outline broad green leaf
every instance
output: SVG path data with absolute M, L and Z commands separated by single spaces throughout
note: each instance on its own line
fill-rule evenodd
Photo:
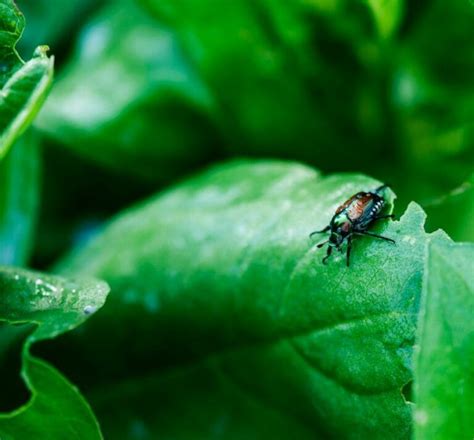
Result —
M 217 123 L 226 137 L 226 145 L 233 153 L 290 157 L 321 163 L 334 169 L 334 156 L 345 155 L 350 163 L 363 163 L 355 145 L 360 137 L 353 134 L 362 132 L 372 138 L 374 134 L 382 131 L 384 109 L 375 87 L 361 87 L 361 79 L 371 77 L 371 84 L 379 81 L 378 72 L 369 72 L 365 65 L 374 61 L 363 58 L 368 46 L 377 53 L 376 45 L 367 34 L 364 24 L 370 13 L 361 1 L 359 7 L 351 7 L 348 2 L 338 2 L 330 14 L 320 1 L 237 0 L 227 3 L 225 9 L 217 0 L 140 0 L 156 13 L 158 19 L 167 22 L 176 30 L 187 52 L 219 105 Z M 381 148 L 367 138 L 364 146 L 367 153 Z M 364 103 L 363 113 L 359 110 L 358 100 Z M 339 129 L 331 128 L 337 122 Z
M 0 159 L 4 156 L 17 137 L 24 131 L 36 114 L 44 100 L 53 76 L 53 59 L 47 57 L 46 53 L 48 49 L 45 45 L 37 48 L 32 59 L 25 63 L 18 54 L 15 47 L 22 33 L 25 24 L 23 16 L 12 0 L 0 0 L 0 85 L 1 89 L 0 100 Z
M 474 173 L 470 179 L 444 196 L 425 204 L 424 207 L 428 215 L 427 228 L 432 230 L 436 228 L 441 228 L 445 230 L 454 241 L 474 241 L 474 229 L 473 225 L 474 211 Z
M 43 439 L 102 439 L 99 427 L 88 405 L 76 388 L 72 385 L 55 369 L 43 361 L 30 354 L 30 345 L 37 341 L 52 338 L 79 325 L 103 305 L 108 289 L 107 284 L 96 281 L 77 281 L 5 266 L 0 268 L 0 322 L 12 325 L 30 323 L 35 325 L 35 330 L 27 337 L 22 352 L 22 376 L 31 394 L 29 401 L 13 412 L 6 414 L 0 414 L 0 438 L 4 440 Z M 0 331 L 0 354 L 7 348 L 4 344 L 8 339 L 9 326 L 1 326 Z
M 40 185 L 40 154 L 37 135 L 33 132 L 27 132 L 18 140 L 8 153 L 4 160 L 0 161 L 0 264 L 9 265 L 25 265 L 28 259 L 32 245 L 37 216 Z
M 351 267 L 345 267 L 344 255 L 336 254 L 326 267 L 321 262 L 325 250 L 318 250 L 307 234 L 325 226 L 340 203 L 357 191 L 374 189 L 380 183 L 358 174 L 323 176 L 304 166 L 291 163 L 242 161 L 218 166 L 120 215 L 90 244 L 61 263 L 62 272 L 106 278 L 113 291 L 102 313 L 84 327 L 82 332 L 42 348 L 49 358 L 62 351 L 63 357 L 55 361 L 86 388 L 106 433 L 112 437 L 121 431 L 130 439 L 137 430 L 147 438 L 188 438 L 194 427 L 194 438 L 236 438 L 243 431 L 243 438 L 294 438 L 290 432 L 298 426 L 300 438 L 379 438 L 408 439 L 411 431 L 411 409 L 401 392 L 412 376 L 411 357 L 428 236 L 423 230 L 424 213 L 413 203 L 399 221 L 382 222 L 373 230 L 396 240 L 396 245 L 364 237 L 354 241 Z M 91 376 L 80 379 L 84 368 L 67 361 L 67 351 L 80 352 Z M 99 351 L 87 342 L 93 339 L 98 346 L 107 346 L 107 352 Z M 387 191 L 386 197 L 390 202 L 394 196 Z
M 127 174 L 132 174 L 156 181 L 163 181 L 208 159 L 212 151 L 216 136 L 210 125 L 209 116 L 213 103 L 206 89 L 182 51 L 173 32 L 156 22 L 130 0 L 113 2 L 89 23 L 81 34 L 76 52 L 58 80 L 38 120 L 38 126 L 47 134 L 78 153 Z
M 404 7 L 404 0 L 366 0 L 367 3 L 373 15 L 374 19 L 379 35 L 383 38 L 389 38 L 395 33 L 401 21 Z
M 466 0 L 409 2 L 401 0 L 289 0 L 234 0 L 224 9 L 217 0 L 140 0 L 176 30 L 192 60 L 220 106 L 218 121 L 230 151 L 242 155 L 291 158 L 314 164 L 324 170 L 358 170 L 391 182 L 395 186 L 404 207 L 411 200 L 422 201 L 445 193 L 467 178 L 472 171 L 474 95 L 473 90 L 474 66 L 471 48 L 474 44 L 474 7 Z M 446 53 L 451 53 L 449 66 L 446 62 Z
M 95 412 L 104 430 L 104 437 L 114 439 L 153 439 L 158 438 L 178 440 L 197 439 L 222 439 L 231 440 L 254 439 L 275 439 L 279 440 L 292 439 L 318 439 L 319 435 L 311 429 L 311 423 L 303 423 L 291 414 L 282 411 L 269 402 L 240 386 L 223 368 L 220 361 L 209 360 L 193 364 L 188 367 L 176 368 L 167 373 L 148 375 L 144 377 L 136 377 L 122 383 L 107 384 L 97 389 L 90 397 Z M 271 371 L 272 365 L 265 366 Z
M 425 272 L 422 306 L 419 320 L 418 341 L 419 346 L 416 358 L 415 377 L 415 386 L 416 410 L 414 415 L 416 440 L 447 439 L 470 439 L 474 437 L 474 325 L 473 321 L 474 305 L 474 244 L 455 244 L 445 240 L 437 239 L 430 243 Z

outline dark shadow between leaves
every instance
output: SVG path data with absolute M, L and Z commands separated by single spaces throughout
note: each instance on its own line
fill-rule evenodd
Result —
M 413 397 L 413 379 L 410 379 L 401 389 L 401 394 L 406 404 L 414 404 Z
M 22 349 L 26 339 L 36 328 L 35 324 L 26 323 L 13 324 L 0 320 L 0 412 L 10 412 L 27 403 L 31 396 L 30 392 L 26 386 L 21 376 L 22 362 Z

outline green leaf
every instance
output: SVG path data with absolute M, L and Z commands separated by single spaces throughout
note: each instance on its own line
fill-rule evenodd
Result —
M 472 220 L 474 217 L 474 173 L 470 179 L 444 196 L 425 204 L 424 207 L 428 215 L 427 229 L 433 230 L 437 228 L 441 228 L 445 230 L 454 241 L 469 241 L 474 242 L 474 229 L 472 226 Z
M 0 322 L 11 324 L 33 323 L 36 328 L 26 339 L 22 352 L 22 375 L 31 393 L 31 397 L 28 402 L 18 409 L 8 414 L 0 414 L 0 437 L 7 440 L 28 439 L 64 439 L 77 438 L 98 439 L 102 438 L 96 421 L 88 405 L 76 388 L 72 385 L 55 369 L 30 354 L 30 345 L 37 341 L 52 338 L 81 324 L 90 315 L 103 305 L 108 289 L 107 284 L 96 281 L 77 281 L 47 275 L 11 267 L 0 267 Z M 5 338 L 0 338 L 0 354 L 5 348 Z M 0 328 L 0 337 L 9 331 L 9 326 Z
M 0 159 L 4 156 L 17 137 L 24 131 L 36 114 L 45 98 L 53 77 L 53 59 L 47 57 L 46 52 L 48 48 L 44 45 L 37 48 L 32 59 L 25 63 L 18 54 L 15 47 L 23 31 L 25 19 L 12 0 L 0 0 L 0 87 L 2 88 L 0 98 Z
M 427 3 L 413 22 L 411 31 L 399 45 L 400 55 L 393 73 L 392 87 L 394 111 L 397 117 L 395 130 L 400 141 L 398 148 L 406 168 L 400 179 L 407 181 L 407 191 L 417 192 L 416 196 L 420 201 L 439 197 L 469 178 L 472 173 L 472 158 L 474 154 L 474 125 L 471 118 L 474 113 L 474 60 L 471 49 L 474 45 L 474 34 L 471 29 L 474 22 L 474 9 L 472 2 L 460 0 L 448 2 L 438 0 Z M 449 67 L 446 63 L 446 52 L 450 52 Z
M 90 22 L 82 34 L 75 54 L 56 84 L 38 120 L 38 126 L 46 133 L 78 153 L 117 170 L 156 181 L 163 181 L 208 159 L 213 149 L 217 133 L 211 129 L 209 115 L 213 103 L 206 89 L 182 51 L 173 32 L 167 28 L 157 23 L 131 1 L 113 2 Z
M 340 169 L 340 164 L 350 163 L 353 169 L 369 165 L 366 156 L 359 153 L 363 150 L 368 155 L 378 155 L 392 140 L 382 141 L 387 115 L 383 97 L 378 89 L 384 69 L 379 69 L 378 63 L 381 58 L 375 33 L 367 30 L 370 12 L 363 2 L 334 1 L 234 0 L 222 8 L 220 2 L 215 0 L 141 0 L 154 12 L 159 20 L 169 23 L 179 36 L 185 49 L 219 106 L 216 120 L 226 140 L 225 146 L 234 154 L 291 158 L 314 163 L 327 169 Z M 345 157 L 346 161 L 338 161 L 338 167 L 334 163 L 334 157 Z
M 224 9 L 214 0 L 140 0 L 154 10 L 158 18 L 169 22 L 177 32 L 189 54 L 222 110 L 218 115 L 218 122 L 231 152 L 244 155 L 291 158 L 314 164 L 324 170 L 358 170 L 388 181 L 396 187 L 403 206 L 412 200 L 422 201 L 445 193 L 467 178 L 472 171 L 474 136 L 472 117 L 474 110 L 473 88 L 474 66 L 471 52 L 474 42 L 472 28 L 474 9 L 468 0 L 408 2 L 401 0 L 328 0 L 292 1 L 275 0 L 235 1 Z M 451 52 L 449 67 L 444 55 Z
M 474 252 L 474 244 L 456 244 L 444 239 L 438 239 L 431 242 L 424 276 L 423 305 L 419 321 L 418 339 L 419 349 L 416 357 L 415 378 L 415 395 L 417 404 L 414 416 L 416 440 L 441 439 L 471 439 L 474 435 L 474 369 L 472 360 L 474 359 L 474 325 L 472 320 L 474 308 L 474 274 L 473 270 Z
M 13 146 L 3 161 L 0 161 L 0 264 L 11 265 L 23 265 L 27 262 L 32 245 L 37 216 L 40 186 L 40 154 L 37 135 L 33 132 L 26 132 Z
M 389 38 L 396 32 L 401 21 L 404 5 L 404 0 L 366 0 L 369 7 L 373 15 L 374 19 L 379 35 L 383 38 Z
M 326 225 L 339 204 L 357 191 L 374 189 L 380 183 L 360 175 L 335 175 L 324 177 L 309 168 L 292 163 L 243 161 L 222 165 L 205 172 L 121 215 L 84 249 L 70 256 L 61 265 L 63 272 L 102 277 L 110 283 L 113 293 L 102 313 L 78 333 L 46 349 L 49 357 L 62 351 L 62 359 L 55 360 L 73 377 L 81 381 L 81 367 L 67 362 L 67 350 L 81 351 L 90 371 L 95 372 L 85 380 L 92 401 L 106 433 L 114 438 L 120 430 L 129 439 L 137 429 L 152 438 L 188 438 L 194 427 L 194 438 L 238 438 L 240 432 L 255 438 L 295 438 L 290 433 L 297 425 L 300 438 L 328 437 L 341 438 L 408 438 L 411 430 L 411 409 L 402 396 L 402 387 L 411 380 L 411 356 L 428 236 L 423 230 L 424 213 L 412 203 L 400 221 L 381 222 L 374 230 L 396 240 L 396 245 L 367 237 L 354 240 L 351 268 L 345 266 L 344 255 L 337 253 L 326 267 L 321 261 L 325 250 L 318 250 L 307 234 Z M 107 345 L 107 353 L 99 352 L 87 342 L 93 339 L 98 346 Z M 394 196 L 387 191 L 386 197 L 391 202 Z

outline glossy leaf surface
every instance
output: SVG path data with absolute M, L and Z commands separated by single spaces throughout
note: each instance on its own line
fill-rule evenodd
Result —
M 55 369 L 43 361 L 30 354 L 30 345 L 36 341 L 52 338 L 79 325 L 99 308 L 103 305 L 109 287 L 104 283 L 93 281 L 76 281 L 11 267 L 2 266 L 0 270 L 0 323 L 0 358 L 8 349 L 8 342 L 13 340 L 14 326 L 28 323 L 33 324 L 29 335 L 25 340 L 22 352 L 22 376 L 31 394 L 29 400 L 16 410 L 7 414 L 0 414 L 0 437 L 7 440 L 87 438 L 92 440 L 102 438 L 95 418 L 86 402 L 76 388 L 72 385 Z M 2 386 L 2 390 L 9 390 L 8 383 Z M 2 400 L 9 397 L 2 395 Z
M 216 438 L 237 435 L 236 425 L 246 432 L 267 433 L 283 439 L 295 423 L 309 436 L 331 434 L 341 438 L 409 438 L 411 410 L 400 390 L 412 378 L 411 357 L 428 235 L 423 231 L 424 213 L 412 204 L 399 222 L 384 222 L 372 229 L 396 240 L 396 245 L 367 237 L 355 239 L 351 267 L 345 267 L 344 255 L 336 254 L 326 267 L 321 262 L 323 254 L 308 237 L 309 232 L 325 227 L 338 205 L 357 191 L 374 189 L 380 183 L 359 175 L 323 176 L 305 166 L 276 162 L 238 162 L 216 167 L 143 204 L 116 219 L 91 244 L 62 263 L 64 272 L 97 276 L 107 280 L 114 290 L 105 310 L 80 333 L 75 335 L 66 345 L 80 344 L 84 361 L 93 374 L 84 383 L 107 433 L 132 432 L 135 428 L 168 438 L 185 438 L 194 428 L 195 438 L 206 438 L 216 425 L 223 424 Z M 263 421 L 256 425 L 248 405 L 242 410 L 242 392 L 259 405 Z M 86 342 L 93 334 L 97 344 L 107 344 L 107 350 L 97 354 Z M 288 431 L 268 426 L 277 411 Z M 149 407 L 154 395 L 172 396 Z M 131 411 L 121 412 L 123 401 L 133 402 Z M 63 362 L 61 366 L 73 376 L 75 366 Z M 174 391 L 186 382 L 186 396 Z M 181 423 L 183 419 L 198 420 L 197 425 Z M 94 393 L 94 383 L 101 383 L 100 392 Z M 111 410 L 121 418 L 107 416 Z M 115 358 L 113 368 L 105 364 Z M 199 402 L 199 413 L 191 402 Z

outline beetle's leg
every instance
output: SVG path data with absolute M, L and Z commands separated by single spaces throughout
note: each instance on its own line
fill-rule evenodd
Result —
M 325 265 L 327 264 L 327 260 L 328 260 L 332 252 L 332 246 L 328 246 L 327 250 L 327 254 L 326 255 L 323 259 L 322 261 Z
M 392 243 L 396 243 L 395 242 L 393 239 L 376 234 L 366 231 L 362 231 L 364 232 L 355 232 L 355 234 L 360 235 L 370 236 L 376 238 L 382 239 L 386 241 L 388 241 Z
M 391 214 L 387 215 L 383 215 L 375 218 L 374 221 L 377 220 L 389 218 L 394 219 L 395 217 L 395 215 L 394 214 Z
M 327 226 L 323 229 L 318 231 L 313 231 L 313 232 L 309 234 L 309 236 L 311 239 L 313 235 L 321 233 L 324 233 L 330 230 L 330 226 L 329 225 Z
M 321 248 L 323 246 L 327 243 L 328 243 L 329 240 L 327 240 L 323 242 L 318 244 L 317 247 L 317 248 Z
M 347 244 L 346 259 L 346 266 L 349 267 L 350 263 L 350 257 L 352 245 L 352 237 L 350 236 L 349 235 Z

